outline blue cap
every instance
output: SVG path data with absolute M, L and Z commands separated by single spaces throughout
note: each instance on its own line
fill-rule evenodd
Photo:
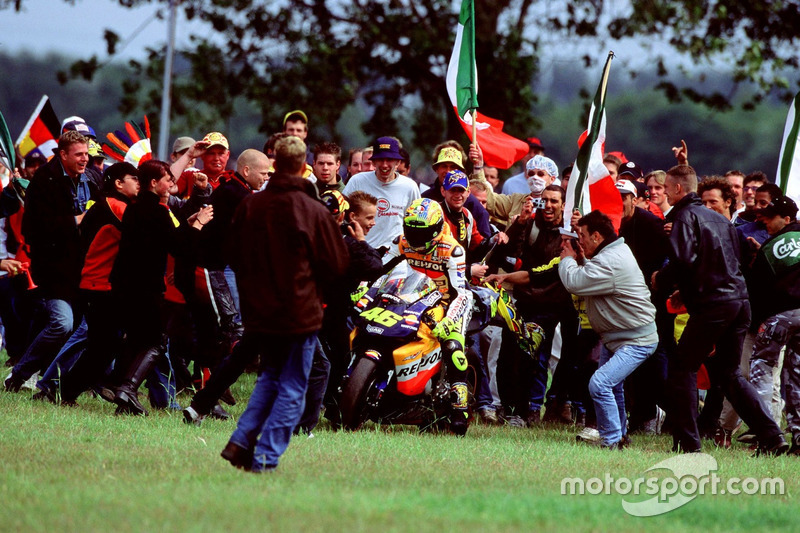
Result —
M 404 160 L 400 152 L 400 145 L 397 139 L 388 136 L 378 138 L 373 145 L 373 153 L 370 159 L 385 159 Z
M 450 190 L 456 187 L 460 187 L 466 190 L 469 186 L 469 181 L 465 173 L 459 170 L 455 170 L 447 173 L 443 180 L 442 185 L 445 190 Z

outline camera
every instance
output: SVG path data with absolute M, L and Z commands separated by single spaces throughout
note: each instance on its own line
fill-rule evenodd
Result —
M 544 199 L 540 197 L 539 198 L 535 198 L 531 197 L 532 205 L 533 203 L 533 208 L 534 210 L 539 209 L 545 209 L 546 205 L 546 203 Z

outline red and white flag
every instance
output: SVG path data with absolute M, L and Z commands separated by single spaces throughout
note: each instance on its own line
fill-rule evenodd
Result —
M 622 205 L 621 196 L 608 170 L 603 163 L 603 155 L 606 136 L 606 121 L 605 102 L 607 85 L 613 52 L 610 52 L 603 70 L 603 74 L 589 113 L 588 129 L 582 137 L 578 154 L 568 186 L 564 214 L 565 225 L 569 221 L 570 215 L 576 207 L 583 216 L 594 210 L 599 210 L 611 218 L 615 228 L 618 232 L 622 214 Z
M 477 68 L 475 58 L 474 0 L 463 0 L 460 13 L 453 52 L 449 63 L 446 78 L 446 85 L 449 97 L 459 121 L 470 140 L 474 142 L 471 110 L 478 109 L 477 94 Z M 529 148 L 526 143 L 503 132 L 503 122 L 486 116 L 476 111 L 477 142 L 481 147 L 486 165 L 504 169 L 509 168 L 528 153 Z

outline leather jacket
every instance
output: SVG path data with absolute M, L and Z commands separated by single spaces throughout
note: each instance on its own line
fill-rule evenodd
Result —
M 673 223 L 670 238 L 669 263 L 659 271 L 656 282 L 660 289 L 677 286 L 690 315 L 700 308 L 717 303 L 749 298 L 739 261 L 739 243 L 735 227 L 721 215 L 704 207 L 696 193 L 691 192 L 675 204 L 667 217 L 667 221 Z

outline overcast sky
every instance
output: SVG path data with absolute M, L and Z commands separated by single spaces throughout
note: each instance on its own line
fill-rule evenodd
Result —
M 73 57 L 86 57 L 96 54 L 102 59 L 107 57 L 105 41 L 103 37 L 104 29 L 108 28 L 116 32 L 123 41 L 130 40 L 118 54 L 120 58 L 144 57 L 145 47 L 158 43 L 165 44 L 167 32 L 166 11 L 162 3 L 147 4 L 134 8 L 124 8 L 110 0 L 76 0 L 72 6 L 64 0 L 22 0 L 23 10 L 19 14 L 10 9 L 0 11 L 0 52 L 12 55 L 25 51 L 40 55 L 54 50 Z M 188 43 L 190 28 L 200 28 L 200 22 L 188 24 L 179 8 L 176 35 L 176 44 Z M 160 8 L 164 13 L 164 20 L 153 17 Z M 131 37 L 143 24 L 147 24 L 136 36 Z

